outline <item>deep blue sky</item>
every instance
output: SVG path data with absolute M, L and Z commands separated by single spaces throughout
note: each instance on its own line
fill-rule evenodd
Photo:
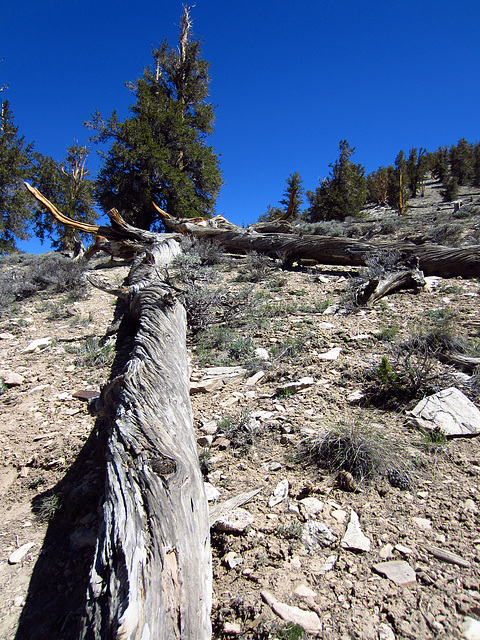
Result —
M 197 0 L 192 12 L 195 37 L 203 39 L 203 55 L 211 64 L 210 100 L 216 107 L 216 131 L 209 141 L 220 155 L 225 184 L 217 202 L 217 211 L 238 224 L 253 222 L 282 197 L 287 175 L 298 170 L 307 189 L 314 189 L 329 170 L 328 165 L 337 158 L 339 141 L 346 138 L 356 150 L 353 160 L 364 165 L 367 172 L 393 162 L 398 150 L 424 146 L 429 150 L 456 143 L 462 136 L 471 142 L 479 141 L 480 87 L 480 4 L 478 0 L 328 0 L 244 0 L 240 3 L 216 0 Z M 152 62 L 151 51 L 165 37 L 176 47 L 182 2 L 162 0 L 3 0 L 1 13 L 0 82 L 10 86 L 0 97 L 9 99 L 19 131 L 40 152 L 61 161 L 72 143 L 86 144 L 89 132 L 82 124 L 97 109 L 107 118 L 115 108 L 124 118 L 133 99 L 123 82 L 136 80 Z M 98 162 L 93 153 L 89 165 L 92 174 L 97 170 Z M 33 252 L 36 242 L 21 247 Z

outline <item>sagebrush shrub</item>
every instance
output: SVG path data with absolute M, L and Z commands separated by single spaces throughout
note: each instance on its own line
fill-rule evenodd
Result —
M 81 261 L 74 261 L 59 254 L 49 253 L 32 256 L 28 255 L 17 254 L 10 256 L 6 256 L 0 259 L 0 313 L 6 313 L 12 304 L 27 298 L 39 292 L 46 291 L 53 294 L 65 293 L 74 298 L 84 297 L 87 289 L 84 274 L 86 267 L 85 263 Z

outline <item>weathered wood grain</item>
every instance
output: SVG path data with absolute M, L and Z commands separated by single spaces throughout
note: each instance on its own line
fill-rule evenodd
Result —
M 162 281 L 156 266 L 175 249 L 166 245 L 163 252 L 160 244 L 144 259 L 137 262 L 132 269 L 126 289 L 129 293 L 128 324 L 133 329 L 133 349 L 124 369 L 103 389 L 98 410 L 111 431 L 108 443 L 106 492 L 103 509 L 104 521 L 97 545 L 79 638 L 101 640 L 132 640 L 137 638 L 157 640 L 192 639 L 204 640 L 211 637 L 210 619 L 212 582 L 208 509 L 199 465 L 191 411 L 186 350 L 186 316 L 183 306 L 176 301 L 167 285 Z

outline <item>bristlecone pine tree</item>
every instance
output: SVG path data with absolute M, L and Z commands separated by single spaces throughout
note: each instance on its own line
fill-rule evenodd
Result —
M 405 155 L 402 149 L 398 154 L 395 160 L 395 167 L 389 167 L 388 202 L 389 205 L 397 210 L 400 216 L 406 212 L 406 202 L 408 198 L 406 184 L 406 174 L 407 172 Z
M 25 240 L 29 237 L 27 231 L 31 216 L 31 199 L 23 187 L 23 181 L 28 180 L 31 164 L 32 144 L 26 144 L 23 137 L 18 137 L 18 127 L 14 126 L 13 114 L 7 99 L 1 105 L 0 110 L 0 254 L 9 253 L 15 250 L 17 239 Z
M 215 201 L 222 183 L 217 155 L 206 143 L 206 137 L 213 132 L 214 113 L 212 105 L 208 104 L 209 65 L 201 56 L 200 42 L 191 40 L 192 22 L 189 9 L 185 6 L 181 24 L 178 50 L 170 48 L 166 40 L 153 53 L 154 69 L 145 69 L 142 77 L 129 86 L 133 91 L 136 101 L 130 109 L 131 116 L 121 123 L 115 111 L 106 123 L 97 111 L 88 125 L 98 132 L 94 139 L 98 142 L 112 141 L 112 145 L 104 157 L 104 162 L 98 177 L 95 193 L 103 209 L 117 208 L 126 220 L 139 228 L 158 230 L 162 227 L 152 201 L 174 217 L 210 216 L 214 211 Z
M 50 157 L 39 154 L 34 154 L 35 164 L 33 181 L 35 185 L 64 215 L 79 222 L 94 223 L 98 216 L 94 208 L 93 187 L 94 182 L 90 179 L 86 164 L 89 154 L 87 147 L 74 145 L 67 150 L 67 155 L 63 163 L 58 163 Z M 35 210 L 35 221 L 34 228 L 36 236 L 40 238 L 42 242 L 47 238 L 51 240 L 52 248 L 60 250 L 73 250 L 75 243 L 80 237 L 77 231 L 68 226 L 56 223 L 44 207 L 38 206 Z
M 268 205 L 266 213 L 260 216 L 258 222 L 266 222 L 275 220 L 286 213 L 289 205 L 292 192 L 295 192 L 293 203 L 293 210 L 291 216 L 289 217 L 290 221 L 299 219 L 301 216 L 301 209 L 303 201 L 303 194 L 305 191 L 302 179 L 298 172 L 290 173 L 286 180 L 287 185 L 285 189 L 283 198 L 278 203 L 284 207 L 275 207 Z
M 350 147 L 346 140 L 341 140 L 339 147 L 340 153 L 339 158 L 335 163 L 330 165 L 331 169 L 330 176 L 322 182 L 315 192 L 310 191 L 306 194 L 311 204 L 306 215 L 309 222 L 316 222 L 326 220 L 343 220 L 348 216 L 358 216 L 366 200 L 367 188 L 364 169 L 361 165 L 353 163 L 350 159 L 356 149 Z

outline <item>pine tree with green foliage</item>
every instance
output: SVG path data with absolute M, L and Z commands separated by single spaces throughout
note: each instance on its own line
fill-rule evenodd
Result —
M 355 151 L 346 140 L 341 140 L 339 147 L 340 156 L 334 164 L 330 164 L 331 169 L 330 176 L 323 180 L 315 192 L 308 191 L 306 195 L 310 203 L 306 216 L 309 222 L 315 222 L 327 220 L 344 220 L 347 216 L 357 217 L 366 201 L 367 187 L 364 168 L 359 164 L 354 164 L 350 159 Z
M 449 149 L 446 147 L 441 147 L 432 154 L 431 166 L 431 170 L 432 176 L 436 178 L 442 182 L 444 182 L 449 173 Z
M 293 210 L 289 220 L 293 221 L 299 219 L 302 213 L 303 199 L 303 195 L 305 192 L 302 179 L 298 172 L 290 173 L 286 180 L 287 185 L 283 197 L 279 202 L 284 208 L 285 212 L 287 211 L 290 201 L 292 193 L 294 192 L 293 206 Z
M 451 175 L 457 179 L 458 185 L 467 185 L 471 183 L 473 179 L 474 150 L 473 145 L 468 142 L 463 138 L 458 141 L 457 146 L 453 145 L 450 150 L 450 169 Z
M 293 204 L 293 211 L 289 219 L 291 221 L 299 219 L 302 213 L 301 208 L 303 204 L 303 195 L 305 191 L 301 177 L 297 171 L 288 175 L 286 181 L 287 185 L 284 192 L 283 197 L 278 203 L 283 207 L 275 207 L 268 205 L 266 213 L 260 216 L 258 220 L 260 222 L 267 222 L 275 220 L 279 218 L 287 212 L 292 193 L 295 192 Z
M 415 198 L 422 182 L 427 168 L 427 152 L 425 148 L 420 148 L 417 154 L 417 149 L 415 148 L 410 150 L 405 169 L 406 171 L 407 186 L 409 191 L 410 197 Z
M 214 211 L 215 202 L 222 183 L 218 157 L 206 142 L 207 136 L 213 132 L 214 114 L 212 105 L 207 103 L 209 79 L 209 65 L 201 56 L 200 41 L 191 40 L 192 26 L 189 9 L 185 7 L 181 22 L 179 48 L 171 49 L 166 40 L 153 52 L 154 66 L 144 70 L 143 76 L 134 83 L 128 85 L 135 95 L 135 103 L 130 107 L 131 116 L 122 122 L 115 111 L 107 122 L 97 112 L 89 126 L 97 131 L 96 141 L 102 143 L 111 142 L 98 177 L 95 192 L 100 205 L 106 211 L 113 207 L 117 208 L 127 221 L 141 228 L 159 230 L 162 225 L 152 202 L 174 217 L 210 216 Z
M 472 184 L 477 187 L 480 187 L 480 143 L 476 143 L 474 147 L 473 154 L 473 177 Z
M 444 179 L 443 183 L 444 189 L 440 191 L 444 202 L 450 202 L 457 199 L 459 193 L 459 189 L 458 182 L 456 177 L 449 174 L 447 174 Z
M 407 192 L 406 183 L 406 179 L 407 167 L 404 153 L 402 149 L 398 154 L 395 160 L 395 167 L 389 167 L 388 203 L 392 207 L 396 209 L 400 215 L 404 215 L 406 211 Z
M 389 168 L 381 166 L 375 171 L 374 171 L 367 176 L 367 201 L 373 203 L 380 205 L 387 206 L 389 175 Z
M 18 128 L 14 124 L 13 114 L 8 101 L 7 99 L 1 104 L 0 121 L 0 254 L 11 253 L 17 249 L 16 240 L 26 240 L 30 237 L 27 231 L 31 217 L 31 198 L 26 191 L 23 185 L 24 181 L 28 180 L 31 167 L 33 144 L 27 144 L 22 136 L 18 136 Z
M 94 223 L 98 217 L 94 207 L 94 182 L 89 177 L 89 172 L 86 166 L 89 155 L 88 149 L 83 146 L 74 145 L 67 150 L 66 158 L 62 163 L 58 163 L 50 157 L 34 153 L 35 163 L 33 181 L 35 186 L 66 216 L 80 222 Z M 70 251 L 74 249 L 75 242 L 83 236 L 79 232 L 65 225 L 58 224 L 53 217 L 35 202 L 35 216 L 34 229 L 36 236 L 40 238 L 42 243 L 48 238 L 51 242 L 53 248 L 59 250 Z

